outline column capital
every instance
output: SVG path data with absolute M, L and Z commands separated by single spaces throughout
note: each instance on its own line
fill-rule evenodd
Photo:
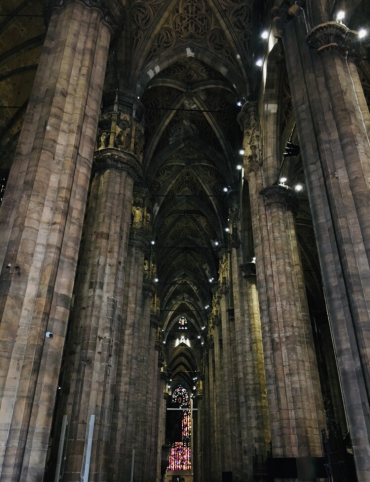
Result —
M 281 204 L 295 211 L 298 209 L 299 202 L 295 191 L 291 188 L 286 186 L 278 185 L 274 185 L 267 187 L 260 191 L 260 194 L 264 197 L 266 205 Z
M 307 41 L 310 47 L 316 50 L 319 54 L 328 51 L 339 51 L 342 55 L 346 56 L 348 55 L 358 57 L 359 41 L 358 33 L 350 29 L 344 25 L 335 21 L 330 21 L 319 25 L 318 25 L 309 32 L 307 36 Z
M 107 148 L 95 152 L 94 159 L 93 169 L 93 173 L 100 171 L 104 171 L 110 169 L 114 169 L 128 172 L 132 178 L 136 181 L 140 180 L 142 176 L 142 167 L 140 163 L 135 156 L 127 152 L 123 152 L 118 150 L 114 148 Z
M 298 16 L 303 7 L 305 6 L 306 2 L 305 0 L 291 0 L 288 2 L 284 1 L 279 1 L 280 5 L 276 5 L 271 9 L 272 14 L 274 27 L 275 31 L 275 36 L 280 37 L 283 35 L 286 26 L 289 21 L 294 17 Z
M 144 277 L 143 286 L 143 290 L 144 294 L 150 297 L 152 297 L 156 292 L 156 288 L 157 290 L 156 284 L 150 279 L 146 278 L 146 280 Z M 158 321 L 157 324 L 158 326 Z
M 137 247 L 143 251 L 144 251 L 148 248 L 150 240 L 149 232 L 143 228 L 136 228 L 132 226 L 131 227 L 129 239 L 129 245 L 132 246 Z
M 113 34 L 119 26 L 122 25 L 124 18 L 124 7 L 123 3 L 112 0 L 44 0 L 44 14 L 47 20 L 50 18 L 52 10 L 55 8 L 62 8 L 69 3 L 80 3 L 86 6 L 86 7 L 99 10 L 102 14 L 103 21 L 107 24 Z

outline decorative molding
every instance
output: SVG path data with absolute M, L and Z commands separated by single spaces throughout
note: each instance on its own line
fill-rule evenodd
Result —
M 136 181 L 141 180 L 142 174 L 142 166 L 138 161 L 135 156 L 126 152 L 122 152 L 114 148 L 107 148 L 95 152 L 93 167 L 93 172 L 98 172 L 103 170 L 112 169 L 120 170 L 128 172 L 132 178 Z
M 103 20 L 113 32 L 121 25 L 123 24 L 125 11 L 124 6 L 121 2 L 110 0 L 44 0 L 44 11 L 45 17 L 48 21 L 50 19 L 51 13 L 54 8 L 63 8 L 67 3 L 78 2 L 89 8 L 98 9 L 102 14 Z
M 286 206 L 294 211 L 297 211 L 299 203 L 298 198 L 295 191 L 291 188 L 286 186 L 278 185 L 273 185 L 264 189 L 259 193 L 264 197 L 266 205 L 278 204 L 282 204 Z
M 358 57 L 359 53 L 359 43 L 358 32 L 351 30 L 342 24 L 334 21 L 330 21 L 316 26 L 311 30 L 307 36 L 307 41 L 310 47 L 314 49 L 319 53 L 333 50 L 338 51 L 344 56 L 348 55 Z

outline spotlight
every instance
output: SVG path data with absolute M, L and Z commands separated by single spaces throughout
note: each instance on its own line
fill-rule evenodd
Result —
M 193 386 L 193 390 L 196 390 L 196 388 L 197 387 Z
M 264 30 L 261 34 L 261 38 L 266 39 L 268 39 L 269 35 L 268 31 L 266 30 Z
M 163 344 L 166 344 L 166 341 L 164 339 Z
M 218 240 L 217 242 L 216 240 L 214 244 L 216 245 L 214 246 L 216 246 L 220 245 L 219 244 Z
M 155 245 L 155 241 L 153 239 L 151 242 L 151 245 Z
M 245 151 L 246 150 L 243 149 L 239 150 L 239 154 L 242 155 L 246 154 L 245 153 Z
M 295 189 L 297 192 L 302 191 L 303 187 L 302 184 L 297 184 L 295 187 Z
M 203 308 L 208 309 L 209 307 L 209 305 L 207 305 Z
M 241 166 L 240 164 L 236 166 L 237 171 L 238 170 L 241 170 L 242 168 L 242 164 Z
M 201 342 L 201 345 L 204 345 L 204 342 Z
M 209 282 L 212 283 L 214 280 L 214 278 L 209 278 Z
M 154 280 L 157 284 L 159 280 L 160 279 L 156 278 Z
M 256 62 L 256 66 L 261 67 L 263 66 L 263 61 L 262 59 L 258 59 Z
M 342 10 L 338 11 L 338 12 L 336 16 L 336 20 L 339 22 L 341 22 L 345 17 L 345 12 Z
M 140 96 L 137 96 L 137 99 L 140 100 Z
M 362 28 L 362 29 L 359 30 L 358 33 L 359 38 L 361 39 L 366 37 L 368 33 L 367 30 L 366 30 Z
M 256 257 L 253 257 L 252 259 L 252 263 L 256 263 Z
M 230 230 L 227 226 L 225 229 L 226 232 L 229 232 Z
M 228 188 L 226 187 L 224 187 L 223 190 L 224 192 L 228 192 Z
M 199 339 L 202 337 L 199 335 L 196 337 Z
M 282 185 L 283 184 L 287 181 L 287 178 L 285 177 L 281 177 L 279 181 Z
M 237 104 L 238 107 L 241 107 L 242 105 L 241 101 L 238 101 Z

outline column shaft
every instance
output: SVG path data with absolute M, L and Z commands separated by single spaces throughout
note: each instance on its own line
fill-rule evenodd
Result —
M 86 451 L 90 415 L 95 415 L 95 425 L 89 477 L 93 480 L 97 477 L 104 481 L 107 476 L 108 459 L 110 455 L 110 432 L 119 336 L 122 325 L 122 310 L 124 279 L 124 268 L 127 252 L 129 226 L 131 215 L 133 180 L 127 172 L 114 169 L 109 169 L 102 172 L 97 172 L 92 184 L 89 204 L 86 221 L 86 230 L 81 257 L 80 272 L 77 279 L 76 300 L 71 322 L 72 332 L 66 360 L 67 368 L 66 383 L 70 384 L 65 408 L 70 424 L 65 475 L 66 480 L 79 480 Z
M 367 128 L 369 120 L 369 112 L 365 101 L 356 67 L 349 56 L 355 49 L 357 35 L 342 25 L 332 22 L 317 26 L 306 36 L 303 20 L 299 17 L 287 23 L 282 33 L 286 52 L 288 73 L 292 90 L 292 98 L 301 144 L 301 150 L 321 266 L 324 289 L 349 427 L 353 445 L 358 478 L 361 482 L 370 479 L 370 375 L 369 364 L 370 348 L 369 334 L 370 318 L 369 301 L 370 289 L 369 274 L 370 270 L 369 261 L 370 251 L 368 206 L 370 201 L 369 180 L 369 167 L 370 147 Z M 334 36 L 337 49 L 332 48 Z M 310 50 L 308 43 L 318 51 Z
M 2 268 L 0 291 L 0 338 L 1 366 L 0 370 L 1 392 L 0 427 L 1 435 L 0 452 L 1 480 L 31 480 L 42 477 L 47 451 L 58 379 L 75 274 L 93 155 L 93 151 L 111 31 L 102 21 L 101 11 L 71 2 L 61 9 L 53 10 L 44 47 L 2 206 L 0 221 L 2 236 L 0 243 L 0 257 Z M 45 338 L 46 332 L 54 333 L 52 338 Z M 19 266 L 19 274 L 14 273 L 14 266 Z

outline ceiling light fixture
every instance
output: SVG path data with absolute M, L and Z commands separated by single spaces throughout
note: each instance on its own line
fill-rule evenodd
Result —
M 302 191 L 303 189 L 303 185 L 301 184 L 296 184 L 295 189 L 297 192 Z
M 262 59 L 258 59 L 256 62 L 256 66 L 261 67 L 263 66 L 263 61 Z
M 361 39 L 366 37 L 368 33 L 367 30 L 366 30 L 362 28 L 362 30 L 361 28 L 358 32 L 358 37 Z
M 343 10 L 339 10 L 336 16 L 336 21 L 341 23 L 342 21 L 345 17 L 345 12 Z

